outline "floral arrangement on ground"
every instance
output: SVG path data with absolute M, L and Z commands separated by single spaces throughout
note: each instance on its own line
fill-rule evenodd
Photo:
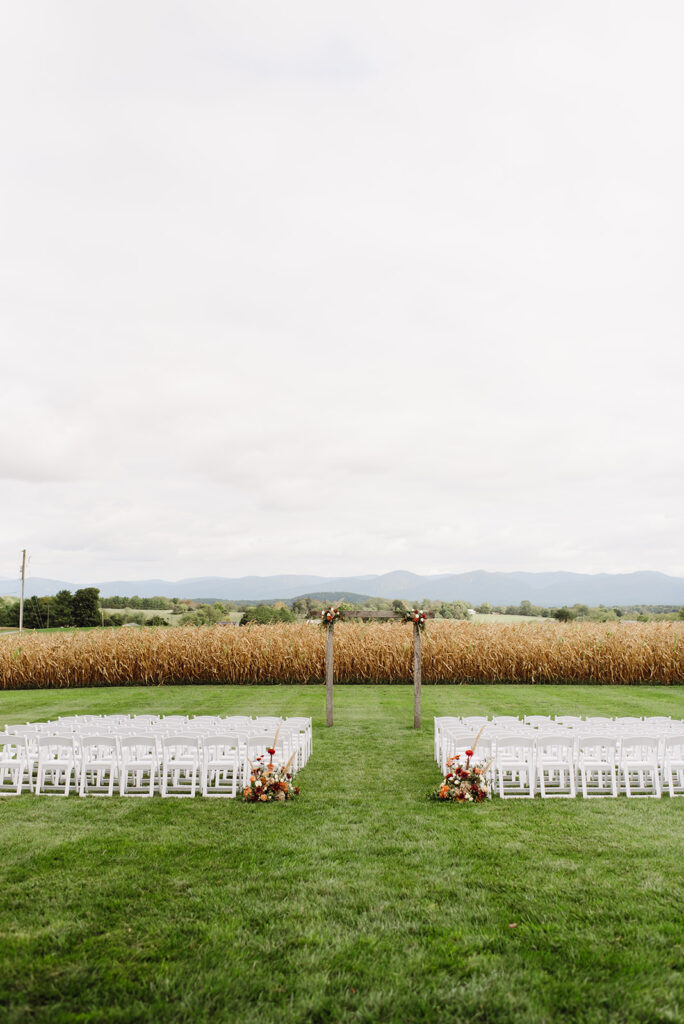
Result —
M 251 774 L 248 785 L 243 788 L 243 798 L 245 802 L 281 802 L 294 799 L 300 792 L 299 787 L 293 785 L 293 774 L 290 769 L 296 753 L 292 755 L 286 764 L 276 768 L 273 759 L 276 753 L 277 732 L 272 747 L 265 748 L 270 760 L 265 764 L 265 755 L 259 755 L 253 763 L 250 759 Z
M 446 771 L 443 781 L 437 790 L 430 794 L 430 799 L 460 803 L 482 802 L 488 797 L 488 790 L 486 774 L 491 762 L 487 764 L 473 761 L 474 750 L 468 748 L 465 752 L 465 763 L 458 753 L 449 758 L 446 763 Z

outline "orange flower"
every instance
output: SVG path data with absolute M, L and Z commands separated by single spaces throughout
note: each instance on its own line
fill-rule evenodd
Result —
M 260 801 L 264 802 L 267 801 L 267 797 L 266 794 L 262 794 L 260 797 Z
M 249 781 L 253 783 L 254 781 L 255 783 L 256 779 L 254 775 L 251 776 Z

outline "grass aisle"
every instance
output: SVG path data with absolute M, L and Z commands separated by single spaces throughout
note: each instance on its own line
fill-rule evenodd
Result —
M 325 730 L 323 688 L 287 687 L 195 687 L 19 692 L 0 695 L 0 720 L 23 721 L 77 712 L 250 713 L 314 714 L 314 753 L 299 779 L 303 795 L 295 805 L 246 806 L 228 801 L 123 800 L 33 797 L 0 800 L 1 1001 L 8 1024 L 16 1022 L 276 1022 L 391 1021 L 548 1022 L 681 1022 L 684 1016 L 683 925 L 684 800 L 490 802 L 477 807 L 441 806 L 424 799 L 440 778 L 432 759 L 432 715 L 446 713 L 571 712 L 684 715 L 684 688 L 511 687 L 425 687 L 423 733 L 413 732 L 410 687 L 337 687 L 335 729 Z

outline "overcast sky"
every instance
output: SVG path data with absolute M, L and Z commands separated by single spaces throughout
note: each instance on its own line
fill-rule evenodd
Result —
M 684 6 L 679 0 L 427 2 L 234 0 L 5 2 L 0 7 L 0 374 L 4 431 L 0 452 L 0 577 L 16 577 L 22 547 L 29 548 L 32 575 L 74 580 L 309 572 L 332 575 L 405 569 L 427 573 L 487 570 L 661 571 L 683 575 Z

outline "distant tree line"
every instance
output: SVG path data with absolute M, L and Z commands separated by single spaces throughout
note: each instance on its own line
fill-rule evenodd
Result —
M 99 590 L 95 588 L 78 589 L 74 594 L 67 590 L 61 590 L 53 596 L 27 598 L 24 603 L 23 626 L 29 629 L 39 629 L 66 626 L 83 627 L 101 625 L 101 617 L 99 598 Z M 0 626 L 19 627 L 20 601 L 3 599 L 0 603 Z
M 142 598 L 136 595 L 131 597 L 115 596 L 104 597 L 100 599 L 102 607 L 109 609 L 159 610 L 172 611 L 183 611 L 187 606 L 188 602 L 184 602 L 177 598 L 170 599 L 163 597 L 152 597 Z
M 335 595 L 322 595 L 330 600 L 314 597 L 301 597 L 288 601 L 266 601 L 258 603 L 226 601 L 199 601 L 188 599 L 153 597 L 148 598 L 115 596 L 100 598 L 98 589 L 90 587 L 71 592 L 63 589 L 53 596 L 27 598 L 24 604 L 24 627 L 28 629 L 105 626 L 114 627 L 130 624 L 145 626 L 169 626 L 168 616 L 143 614 L 155 610 L 169 612 L 180 625 L 214 625 L 221 622 L 241 625 L 278 623 L 317 618 L 328 603 L 337 603 L 351 618 L 365 611 L 392 611 L 400 615 L 411 607 L 421 607 L 438 619 L 467 620 L 472 618 L 471 609 L 483 616 L 492 614 L 556 619 L 560 621 L 591 621 L 606 622 L 627 619 L 641 621 L 684 620 L 684 608 L 670 605 L 590 606 L 578 603 L 568 607 L 552 608 L 537 606 L 525 599 L 518 605 L 498 606 L 485 602 L 474 607 L 463 600 L 449 602 L 426 599 L 409 602 L 379 598 L 366 598 L 361 601 L 335 601 Z M 19 624 L 19 600 L 0 597 L 0 628 L 17 628 Z

